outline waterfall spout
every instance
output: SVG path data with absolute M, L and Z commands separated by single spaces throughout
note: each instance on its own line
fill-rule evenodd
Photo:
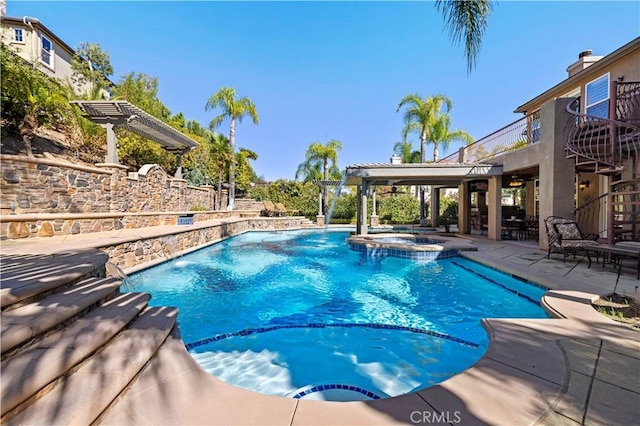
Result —
M 134 292 L 134 290 L 130 280 L 126 273 L 119 267 L 114 263 L 110 261 L 106 261 L 105 268 L 107 277 L 111 277 L 120 279 L 122 283 L 120 287 L 121 292 Z

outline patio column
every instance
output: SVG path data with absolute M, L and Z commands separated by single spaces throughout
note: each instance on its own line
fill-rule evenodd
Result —
M 105 123 L 99 125 L 106 129 L 107 141 L 107 153 L 105 157 L 105 164 L 119 164 L 119 160 L 117 152 L 117 138 L 114 129 L 114 123 L 110 122 Z
M 318 203 L 319 209 L 317 217 L 317 225 L 320 226 L 324 226 L 325 224 L 325 217 L 322 210 L 322 199 L 323 195 L 321 187 L 319 185 L 318 199 Z
M 563 130 L 568 118 L 566 106 L 572 99 L 560 98 L 546 103 L 541 108 L 541 118 L 540 164 L 545 166 L 539 168 L 539 247 L 546 250 L 548 246 L 548 240 L 546 236 L 544 218 L 555 215 L 570 219 L 573 218 L 575 183 L 575 160 L 566 158 L 565 148 L 566 144 L 563 134 Z
M 502 215 L 501 204 L 502 176 L 493 176 L 489 178 L 488 187 L 488 239 L 495 240 L 501 240 Z
M 182 171 L 182 153 L 179 153 L 175 156 L 177 157 L 176 162 L 177 167 L 176 170 L 174 177 L 177 179 L 181 179 L 183 178 Z
M 377 187 L 375 186 L 373 187 L 372 188 L 372 205 L 371 226 L 375 227 L 379 226 L 379 216 L 377 215 L 376 200 Z
M 470 186 L 469 182 L 463 182 L 458 186 L 459 194 L 458 217 L 458 232 L 461 234 L 470 234 L 471 227 L 470 224 L 471 207 Z
M 437 227 L 437 222 L 440 211 L 439 212 L 440 196 L 440 188 L 432 185 L 431 188 L 431 203 L 430 207 L 431 227 Z
M 358 234 L 362 235 L 366 235 L 368 230 L 367 221 L 367 198 L 368 182 L 363 180 L 361 190 L 361 213 L 360 228 Z
M 362 189 L 361 185 L 357 185 L 356 190 L 356 234 L 359 235 L 361 231 L 362 224 L 361 211 L 361 195 Z

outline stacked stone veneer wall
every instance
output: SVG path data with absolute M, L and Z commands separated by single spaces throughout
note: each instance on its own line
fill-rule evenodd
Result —
M 160 262 L 176 256 L 182 252 L 205 246 L 231 236 L 237 235 L 247 231 L 256 230 L 279 229 L 296 229 L 301 227 L 304 218 L 298 217 L 288 218 L 250 218 L 217 225 L 193 227 L 186 227 L 185 231 L 123 242 L 99 248 L 108 254 L 111 261 L 122 269 L 130 269 L 146 264 Z
M 258 201 L 251 199 L 236 199 L 235 202 L 236 208 L 240 210 L 264 210 L 264 204 L 262 201 Z
M 0 234 L 3 239 L 12 238 L 41 237 L 103 231 L 123 228 L 175 224 L 178 215 L 188 213 L 193 209 L 211 212 L 214 208 L 216 195 L 213 186 L 193 187 L 184 180 L 172 178 L 158 165 L 145 165 L 137 172 L 128 174 L 126 166 L 111 164 L 99 164 L 93 167 L 53 159 L 8 155 L 4 154 L 0 156 L 2 178 L 0 182 Z M 195 221 L 215 218 L 216 214 L 202 215 L 198 214 Z M 168 216 L 161 214 L 169 212 L 173 213 Z

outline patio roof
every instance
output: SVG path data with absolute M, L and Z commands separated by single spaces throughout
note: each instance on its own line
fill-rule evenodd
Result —
M 106 100 L 84 101 L 70 101 L 81 108 L 85 117 L 93 122 L 101 125 L 109 130 L 107 125 L 111 125 L 115 128 L 123 128 L 158 143 L 170 152 L 179 153 L 185 153 L 199 145 L 195 141 L 145 111 L 126 101 L 118 100 L 114 101 Z
M 429 185 L 458 186 L 462 181 L 503 175 L 502 166 L 483 163 L 461 164 L 428 163 L 424 164 L 414 163 L 406 164 L 375 163 L 371 164 L 358 164 L 348 166 L 346 170 L 347 185 L 358 185 L 365 181 L 370 185 Z

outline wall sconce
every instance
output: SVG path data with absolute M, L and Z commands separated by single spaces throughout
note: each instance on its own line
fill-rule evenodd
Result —
M 582 180 L 579 184 L 578 186 L 580 190 L 580 191 L 584 191 L 585 189 L 589 188 L 590 184 L 590 181 L 588 180 Z

